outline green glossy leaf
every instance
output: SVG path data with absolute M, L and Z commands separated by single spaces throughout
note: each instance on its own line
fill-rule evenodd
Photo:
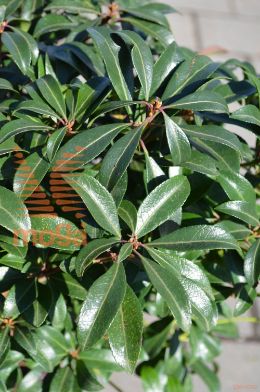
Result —
M 62 142 L 66 134 L 66 128 L 61 128 L 52 133 L 51 135 L 48 139 L 46 150 L 47 155 L 50 162 L 52 162 L 57 153 Z
M 229 171 L 224 171 L 222 170 L 220 174 L 217 178 L 217 180 L 220 184 L 228 196 L 230 200 L 236 200 L 247 201 L 254 204 L 256 200 L 255 192 L 253 187 L 247 179 L 239 174 Z
M 6 140 L 12 137 L 22 133 L 28 132 L 32 132 L 47 131 L 53 128 L 45 124 L 39 120 L 35 118 L 33 119 L 30 117 L 31 118 L 13 120 L 4 125 L 1 129 L 0 138 L 0 143 L 2 143 Z
M 22 270 L 22 269 L 24 265 L 25 261 L 24 257 L 19 256 L 16 254 L 9 253 L 0 258 L 0 262 L 1 264 L 15 269 Z M 1 243 L 1 247 L 7 251 L 9 251 L 15 249 L 20 249 L 20 247 L 9 245 L 11 244 L 7 244 Z
M 56 372 L 52 380 L 50 387 L 50 392 L 62 392 L 64 391 L 73 392 L 74 382 L 74 375 L 72 369 L 68 366 L 64 367 L 66 368 L 59 368 Z
M 192 138 L 194 143 L 198 148 L 207 153 L 217 160 L 216 164 L 219 169 L 226 170 L 232 170 L 235 172 L 239 172 L 240 166 L 240 156 L 238 151 L 223 144 L 219 144 L 211 141 L 208 141 L 196 138 Z
M 201 378 L 207 386 L 210 392 L 220 392 L 220 384 L 215 372 L 208 367 L 201 361 L 197 361 L 197 362 L 192 365 L 192 366 L 195 371 Z
M 189 137 L 194 138 L 198 138 L 203 141 L 211 141 L 215 143 L 223 144 L 237 151 L 241 151 L 242 153 L 241 147 L 241 143 L 236 135 L 228 131 L 222 127 L 215 125 L 205 125 L 201 126 L 184 124 L 182 125 L 182 129 Z
M 182 165 L 183 166 L 192 170 L 193 171 L 201 173 L 206 175 L 215 176 L 219 173 L 216 167 L 216 162 L 214 159 L 207 155 L 198 151 L 192 149 L 190 158 L 185 161 Z
M 164 48 L 165 47 L 166 47 L 174 41 L 174 39 L 173 35 L 169 29 L 162 26 L 146 20 L 142 20 L 135 18 L 128 17 L 124 17 L 123 16 L 122 21 L 129 23 L 135 27 L 140 31 L 145 33 L 146 35 L 151 36 L 160 42 Z
M 44 216 L 40 215 L 38 216 L 36 215 L 31 218 L 32 226 L 32 240 L 34 244 L 38 244 L 44 247 L 49 247 L 57 249 L 74 250 L 78 250 L 84 239 L 84 234 L 79 230 L 75 224 L 64 218 L 49 214 L 45 214 Z
M 89 348 L 95 344 L 98 340 L 102 338 L 110 324 L 114 318 L 124 298 L 126 287 L 126 279 L 124 269 L 122 263 L 116 263 L 104 274 L 95 281 L 88 292 L 86 299 L 83 304 L 80 313 L 78 323 L 78 339 L 83 350 Z
M 93 217 L 98 224 L 103 228 L 117 237 L 121 237 L 118 217 L 116 208 L 115 203 L 112 197 L 106 189 L 106 188 L 101 185 L 99 181 L 87 175 L 84 174 L 79 176 L 71 176 L 65 175 L 64 177 L 68 183 L 69 183 L 82 199 L 85 204 Z
M 187 198 L 190 192 L 190 187 L 187 178 L 183 176 L 175 176 L 164 182 L 153 190 L 145 199 L 139 208 L 137 216 L 137 221 L 135 233 L 138 237 L 141 237 L 152 230 L 157 227 L 168 219 L 169 219 L 173 212 L 183 205 Z
M 142 261 L 149 277 L 153 285 L 156 289 L 159 292 L 166 302 L 174 316 L 178 324 L 184 331 L 188 331 L 190 327 L 191 323 L 191 309 L 189 300 L 180 280 L 180 277 L 178 273 L 169 273 L 169 271 L 165 269 L 151 260 L 146 258 L 142 257 Z
M 224 220 L 219 223 L 216 225 L 229 232 L 238 240 L 241 240 L 245 238 L 251 234 L 251 231 L 245 226 L 244 225 L 233 222 L 233 221 Z
M 29 33 L 20 29 L 12 27 L 12 30 L 16 33 L 27 43 L 28 47 L 29 47 L 31 60 L 34 66 L 36 64 L 39 54 L 39 50 L 37 42 L 34 39 Z
M 72 171 L 80 168 L 100 154 L 112 141 L 121 131 L 127 127 L 127 124 L 109 124 L 82 131 L 71 139 L 61 147 L 56 156 L 54 164 L 53 171 Z
M 255 207 L 250 203 L 246 201 L 231 201 L 223 203 L 214 209 L 222 213 L 233 216 L 251 225 L 255 226 L 259 225 L 259 221 L 256 216 L 256 214 Z
M 58 355 L 62 356 L 66 355 L 69 351 L 70 347 L 66 340 L 61 332 L 50 326 L 46 325 L 39 328 L 37 330 L 37 337 L 46 343 L 47 343 L 47 346 L 51 346 L 56 352 Z
M 110 36 L 110 32 L 107 28 L 103 27 L 96 28 L 92 28 L 88 29 L 88 30 L 98 49 L 105 63 L 107 72 L 113 86 L 118 96 L 122 100 L 132 100 L 131 94 L 128 87 L 120 66 L 119 57 L 119 52 L 120 48 L 115 43 Z
M 44 157 L 35 152 L 24 159 L 22 161 L 15 173 L 13 187 L 15 193 L 23 200 L 27 199 L 31 195 L 41 182 L 44 177 L 48 171 L 50 166 L 48 162 L 46 161 Z
M 92 2 L 88 1 L 81 1 L 77 0 L 73 2 L 73 4 L 68 0 L 54 0 L 44 8 L 46 9 L 44 10 L 49 10 L 54 11 L 62 9 L 69 13 L 77 13 L 79 14 L 88 12 L 89 13 L 96 13 L 98 12 L 96 8 L 92 4 Z
M 178 100 L 175 102 L 167 106 L 167 108 L 178 109 L 183 109 L 197 111 L 208 111 L 216 113 L 228 113 L 228 108 L 226 103 L 222 96 L 212 91 L 206 91 L 202 91 L 196 92 Z
M 49 309 L 48 316 L 51 321 L 52 326 L 60 330 L 64 328 L 64 324 L 66 319 L 67 313 L 67 309 L 66 302 L 63 295 L 59 293 L 52 292 L 53 296 L 55 296 L 55 301 L 54 299 Z
M 115 142 L 104 158 L 99 172 L 99 181 L 110 191 L 116 184 L 122 176 L 126 170 L 132 159 L 139 142 L 143 128 L 143 125 L 137 129 L 133 129 L 124 136 Z
M 3 90 L 15 91 L 12 85 L 8 80 L 1 78 L 0 79 L 0 89 Z
M 146 244 L 146 246 L 162 247 L 163 248 L 173 249 L 177 251 L 199 250 L 222 249 L 238 249 L 238 245 L 236 241 L 233 236 L 226 231 L 216 225 L 215 226 L 205 225 L 197 225 L 195 226 L 186 227 L 176 230 L 176 231 L 149 243 Z
M 147 249 L 150 255 L 171 273 L 179 272 L 181 276 L 180 281 L 190 301 L 192 314 L 198 324 L 205 330 L 209 330 L 216 324 L 217 318 L 217 311 L 216 306 L 212 299 L 214 300 L 209 282 L 204 273 L 194 264 L 188 260 L 174 257 L 163 252 L 152 249 Z
M 139 79 L 143 90 L 145 100 L 148 100 L 150 96 L 150 90 L 152 85 L 153 69 L 153 59 L 151 51 L 147 44 L 144 41 L 137 33 L 130 31 L 125 30 L 125 31 L 118 33 L 126 42 L 130 42 L 133 46 L 131 53 L 133 64 L 137 73 Z
M 89 371 L 85 365 L 84 361 L 78 360 L 76 364 L 77 381 L 80 389 L 80 391 L 84 392 L 91 391 L 100 391 L 104 388 L 103 387 L 98 381 Z
M 84 300 L 86 296 L 87 292 L 85 288 L 73 277 L 69 274 L 67 273 L 63 273 L 61 274 L 53 274 L 51 277 L 51 281 L 53 285 L 54 288 L 58 287 L 61 292 L 65 295 L 67 295 L 71 297 L 71 298 L 75 298 L 80 300 Z
M 1 225 L 12 232 L 14 235 L 14 240 L 13 244 L 16 245 L 16 237 L 22 238 L 24 242 L 29 242 L 30 234 L 31 224 L 28 212 L 25 206 L 17 195 L 4 187 L 0 187 L 0 213 Z
M 194 86 L 202 84 L 204 80 L 205 80 L 215 71 L 218 66 L 217 64 L 212 62 L 212 61 L 209 57 L 197 55 L 193 55 L 182 63 L 178 68 L 169 81 L 162 97 L 164 100 L 169 98 L 178 94 L 186 87 L 192 86 L 193 90 Z
M 36 345 L 35 343 L 33 334 L 30 329 L 23 327 L 17 327 L 15 330 L 14 338 L 17 343 L 27 352 L 31 355 L 32 354 L 36 354 Z
M 27 111 L 35 113 L 44 115 L 49 117 L 53 117 L 55 119 L 59 119 L 60 117 L 55 111 L 39 97 L 34 97 L 34 99 L 32 100 L 28 100 L 21 102 L 16 110 L 17 111 Z
M 257 296 L 257 294 L 256 289 L 247 284 L 242 286 L 238 294 L 237 299 L 234 310 L 234 317 L 237 317 L 243 314 L 249 309 L 252 307 Z
M 32 304 L 36 297 L 36 292 L 35 281 L 34 279 L 22 280 L 13 285 L 7 296 L 4 304 L 3 313 L 3 317 L 8 318 L 14 318 L 18 317 L 22 313 Z
M 0 363 L 2 363 L 6 357 L 9 347 L 9 327 L 8 329 L 7 327 L 0 331 Z
M 111 247 L 113 245 L 117 242 L 117 238 L 110 238 L 108 239 L 104 238 L 102 239 L 97 239 L 93 240 L 80 250 L 80 251 L 77 256 L 75 263 L 76 272 L 78 276 L 82 276 L 87 267 L 96 259 L 96 257 L 105 252 L 108 251 Z
M 65 16 L 52 14 L 48 14 L 40 18 L 34 29 L 34 36 L 37 38 L 41 37 L 44 34 L 61 30 L 67 30 L 72 29 L 76 27 L 76 23 L 73 23 L 68 19 Z
M 168 27 L 168 24 L 166 19 L 163 13 L 159 11 L 155 8 L 153 7 L 153 3 L 151 7 L 149 3 L 148 5 L 143 5 L 137 8 L 127 7 L 123 6 L 121 9 L 129 14 L 142 19 L 163 25 L 164 26 Z
M 111 350 L 105 349 L 88 349 L 90 350 L 82 351 L 79 354 L 79 358 L 84 361 L 87 367 L 95 369 L 99 369 L 101 368 L 107 371 L 123 371 L 122 367 L 117 364 L 111 352 Z
M 125 243 L 121 248 L 119 253 L 118 255 L 117 262 L 121 262 L 125 260 L 131 255 L 133 250 L 133 246 L 132 243 Z
M 23 378 L 17 389 L 17 392 L 41 392 L 42 390 L 42 371 L 35 369 L 27 373 Z
M 16 32 L 3 32 L 1 36 L 2 42 L 8 50 L 11 55 L 13 60 L 22 72 L 22 73 L 27 74 L 31 61 L 31 52 L 27 42 L 22 35 Z
M 170 251 L 158 250 L 150 247 L 146 248 L 151 257 L 161 265 L 162 267 L 171 269 L 175 268 L 181 275 L 184 279 L 188 279 L 193 281 L 198 286 L 212 299 L 215 299 L 212 293 L 212 289 L 209 281 L 206 275 L 202 269 L 198 265 L 191 261 L 182 257 L 177 256 L 174 254 L 168 252 Z
M 44 98 L 53 109 L 64 119 L 66 119 L 66 107 L 64 99 L 62 93 L 60 85 L 54 77 L 50 75 L 46 75 L 36 81 L 37 86 L 41 93 Z
M 188 138 L 182 130 L 171 118 L 164 114 L 164 120 L 165 122 L 167 139 L 171 154 L 173 164 L 177 166 L 186 161 L 190 158 L 191 152 L 190 144 Z
M 251 124 L 253 124 L 259 126 L 260 126 L 260 110 L 255 106 L 250 104 L 242 107 L 236 111 L 231 114 L 231 118 Z
M 175 42 L 173 42 L 166 48 L 157 61 L 154 66 L 153 73 L 153 77 L 151 91 L 151 95 L 154 94 L 161 85 L 172 71 L 183 59 L 183 57 L 180 52 Z
M 244 264 L 244 271 L 246 279 L 249 285 L 253 286 L 258 280 L 259 279 L 260 271 L 260 241 L 258 238 L 250 248 L 247 253 L 245 257 Z
M 108 331 L 109 339 L 109 343 L 114 357 L 117 363 L 129 372 L 131 373 L 135 370 L 136 364 L 140 355 L 142 338 L 143 320 L 142 310 L 139 301 L 132 290 L 128 285 L 124 299 L 118 310 L 118 311 L 110 326 Z
M 137 218 L 137 211 L 135 207 L 131 202 L 127 200 L 123 200 L 120 205 L 118 209 L 118 213 L 120 217 L 127 225 L 131 230 L 133 232 L 134 232 L 136 224 Z

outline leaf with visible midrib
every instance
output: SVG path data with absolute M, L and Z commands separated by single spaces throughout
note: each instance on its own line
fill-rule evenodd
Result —
M 178 273 L 171 273 L 167 270 L 162 267 L 151 260 L 144 257 L 141 257 L 143 263 L 149 277 L 152 283 L 155 288 L 161 295 L 166 302 L 174 316 L 178 324 L 184 331 L 188 331 L 190 327 L 191 323 L 191 308 L 190 304 L 189 299 L 183 287 Z
M 259 225 L 259 221 L 257 217 L 255 206 L 250 203 L 246 201 L 231 201 L 223 203 L 215 208 L 215 210 L 235 217 L 249 224 L 254 226 L 258 226 Z
M 88 291 L 87 297 L 82 306 L 79 317 L 78 326 L 78 336 L 79 342 L 83 350 L 91 347 L 103 336 L 115 316 L 124 297 L 126 288 L 126 279 L 124 269 L 122 263 L 115 263 L 107 272 L 97 279 Z
M 119 48 L 111 38 L 110 34 L 108 29 L 104 27 L 99 27 L 95 28 L 89 28 L 88 31 L 98 48 L 104 61 L 106 66 L 107 72 L 115 90 L 121 100 L 132 100 L 132 98 L 121 69 L 118 56 Z
M 133 47 L 131 54 L 133 63 L 142 86 L 145 98 L 148 102 L 150 95 L 150 91 L 152 83 L 153 69 L 153 59 L 151 51 L 149 47 L 146 43 L 136 32 L 126 30 L 118 33 L 126 42 L 130 41 Z
M 141 348 L 143 324 L 143 318 L 141 306 L 136 296 L 130 287 L 128 285 L 124 299 L 117 313 L 108 330 L 109 342 L 113 355 L 117 363 L 129 372 L 133 372 L 140 354 Z
M 69 183 L 82 199 L 86 205 L 96 222 L 103 228 L 109 232 L 117 236 L 117 237 L 121 237 L 121 233 L 119 223 L 116 206 L 114 201 L 110 193 L 94 178 L 84 174 L 80 176 L 75 175 L 74 177 L 72 176 L 64 175 L 64 177 L 68 183 Z
M 223 229 L 217 226 L 205 225 L 197 225 L 182 228 L 175 231 L 169 234 L 151 242 L 146 244 L 146 246 L 162 247 L 163 248 L 173 249 L 177 251 L 199 250 L 222 249 L 238 249 L 238 245 L 237 242 L 233 236 Z
M 190 192 L 190 188 L 189 183 L 186 177 L 180 175 L 170 178 L 157 187 L 145 198 L 138 211 L 137 216 L 137 220 L 135 234 L 140 238 L 150 231 L 157 227 L 168 219 L 169 219 L 173 212 L 183 205 Z
M 99 181 L 110 191 L 118 182 L 123 175 L 126 170 L 132 159 L 140 139 L 143 128 L 141 125 L 138 129 L 133 129 L 124 136 L 115 142 L 104 158 L 99 172 Z
M 31 195 L 41 182 L 44 177 L 48 171 L 50 164 L 46 161 L 44 157 L 40 156 L 37 152 L 35 152 L 24 159 L 24 160 L 15 172 L 13 188 L 15 193 L 23 200 L 27 199 Z M 28 171 L 28 167 L 31 169 Z
M 179 165 L 189 159 L 191 154 L 191 150 L 189 141 L 186 135 L 178 125 L 168 116 L 164 112 L 164 120 L 165 122 L 167 139 L 172 158 L 173 164 L 175 165 Z
M 81 167 L 99 155 L 123 129 L 127 128 L 128 124 L 107 124 L 105 125 L 81 131 L 78 135 L 76 135 L 61 147 L 57 154 L 53 167 L 53 171 L 63 171 L 63 172 L 76 170 Z
M 0 186 L 0 224 L 4 227 L 9 230 L 17 236 L 27 242 L 29 241 L 30 236 L 31 224 L 28 212 L 25 206 L 17 195 L 13 192 Z
M 258 280 L 259 279 L 260 271 L 260 239 L 258 239 L 251 247 L 247 253 L 245 257 L 244 264 L 244 272 L 248 283 L 253 286 Z
M 81 249 L 77 256 L 75 263 L 75 265 L 77 276 L 82 276 L 85 270 L 92 261 L 98 256 L 102 253 L 110 249 L 110 247 L 118 241 L 116 238 L 112 238 L 106 239 L 107 238 L 102 238 L 100 239 L 95 239 L 90 242 L 84 247 Z
M 196 111 L 208 111 L 216 113 L 228 113 L 228 107 L 224 98 L 220 94 L 210 91 L 198 91 L 194 93 L 189 95 L 165 107 L 167 108 L 180 109 L 186 109 Z
M 42 95 L 48 103 L 50 105 L 51 105 L 54 110 L 61 115 L 63 119 L 66 119 L 66 107 L 59 83 L 57 81 L 54 77 L 50 75 L 47 75 L 37 80 L 37 86 L 39 89 Z

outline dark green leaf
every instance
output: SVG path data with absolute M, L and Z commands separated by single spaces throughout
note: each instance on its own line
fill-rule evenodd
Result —
M 118 213 L 120 217 L 127 225 L 131 230 L 133 233 L 134 231 L 136 226 L 137 216 L 137 212 L 135 207 L 131 202 L 127 200 L 123 200 L 120 205 L 118 209 Z
M 165 122 L 167 139 L 171 154 L 173 164 L 177 166 L 186 161 L 189 160 L 191 154 L 191 150 L 188 138 L 182 130 L 171 118 L 164 114 L 164 120 Z
M 22 73 L 27 74 L 31 61 L 31 52 L 27 42 L 22 35 L 17 33 L 18 32 L 4 32 L 1 36 L 2 42 L 6 47 L 11 55 L 13 60 L 20 69 Z
M 228 201 L 230 202 L 223 203 L 215 208 L 218 211 L 235 217 L 249 224 L 254 226 L 258 226 L 259 225 L 259 221 L 256 216 L 255 206 L 254 206 L 250 203 L 246 201 Z
M 108 124 L 83 131 L 82 131 L 70 140 L 58 151 L 54 164 L 53 171 L 72 171 L 80 168 L 96 157 L 108 146 L 118 133 L 127 127 L 127 124 Z
M 119 61 L 119 51 L 120 49 L 110 37 L 110 32 L 107 28 L 103 27 L 99 27 L 97 28 L 92 28 L 88 29 L 88 30 L 98 49 L 105 63 L 108 75 L 114 88 L 118 95 L 121 100 L 132 100 L 131 94 L 128 87 L 121 69 Z
M 32 240 L 34 244 L 38 244 L 44 247 L 49 247 L 57 249 L 74 250 L 78 250 L 84 239 L 84 234 L 78 229 L 76 225 L 69 221 L 61 217 L 49 214 L 45 214 L 44 216 L 40 215 L 38 216 L 36 215 L 31 218 L 32 226 Z
M 74 388 L 74 375 L 70 367 L 66 366 L 65 368 L 60 368 L 56 371 L 55 375 L 52 380 L 50 387 L 50 392 L 62 392 L 66 391 L 68 392 L 72 392 L 74 391 L 73 386 Z
M 137 129 L 133 129 L 124 136 L 117 141 L 108 152 L 103 160 L 99 173 L 99 180 L 110 192 L 112 189 L 120 179 L 126 170 L 132 159 L 140 139 L 143 129 L 143 125 Z
M 28 212 L 25 206 L 21 201 L 17 195 L 4 187 L 0 187 L 0 213 L 1 225 L 7 229 L 14 233 L 14 246 L 16 243 L 16 237 L 22 238 L 25 242 L 29 242 L 30 234 L 31 224 Z
M 196 92 L 176 101 L 169 105 L 165 107 L 167 108 L 192 110 L 195 111 L 208 111 L 216 113 L 228 113 L 228 109 L 227 105 L 225 101 L 221 95 L 214 92 L 204 90 L 206 91 L 202 91 Z
M 95 259 L 98 256 L 106 251 L 110 251 L 109 250 L 113 244 L 114 245 L 117 241 L 118 240 L 115 238 L 111 238 L 107 239 L 103 238 L 104 239 L 97 239 L 92 241 L 80 250 L 80 251 L 77 256 L 75 263 L 76 272 L 78 276 L 82 276 L 85 270 Z
M 236 241 L 233 236 L 223 229 L 218 227 L 217 225 L 213 226 L 207 225 L 196 225 L 198 226 L 193 226 L 181 228 L 174 232 L 149 243 L 145 246 L 150 246 L 166 248 L 173 249 L 177 251 L 199 250 L 222 249 L 238 249 L 238 245 Z
M 244 271 L 248 284 L 252 286 L 258 281 L 260 273 L 260 239 L 257 239 L 251 247 L 247 253 L 245 257 L 244 264 Z
M 165 269 L 151 260 L 146 258 L 142 257 L 142 261 L 150 279 L 155 288 L 159 292 L 166 302 L 174 316 L 179 326 L 185 331 L 189 330 L 191 323 L 191 309 L 189 300 L 180 280 L 180 277 L 178 273 L 169 273 L 169 271 Z
M 217 143 L 223 144 L 237 151 L 241 151 L 241 144 L 239 140 L 236 135 L 228 131 L 222 127 L 215 125 L 205 125 L 201 126 L 184 124 L 182 125 L 182 129 L 189 137 L 202 139 L 202 141 L 208 140 Z
M 15 193 L 23 200 L 27 199 L 31 195 L 41 182 L 44 177 L 48 171 L 50 166 L 48 162 L 41 156 L 35 152 L 24 159 L 16 171 L 14 178 L 13 188 Z
M 64 119 L 66 119 L 66 107 L 64 99 L 62 93 L 60 85 L 54 77 L 50 75 L 47 75 L 37 80 L 36 84 L 40 91 L 42 95 L 51 107 Z
M 130 31 L 125 31 L 118 33 L 126 42 L 130 42 L 133 46 L 131 54 L 133 63 L 142 87 L 145 100 L 149 101 L 150 94 L 150 90 L 152 85 L 153 69 L 153 59 L 151 51 L 147 44 L 144 41 L 137 33 Z
M 187 198 L 190 192 L 190 187 L 187 178 L 183 176 L 176 176 L 167 180 L 157 187 L 148 195 L 139 208 L 137 216 L 137 221 L 135 233 L 138 237 L 142 237 L 147 233 L 151 231 L 170 218 L 173 212 L 183 205 Z
M 118 310 L 118 311 L 109 328 L 108 332 L 109 338 L 109 342 L 114 358 L 118 364 L 131 373 L 135 370 L 136 364 L 140 354 L 142 338 L 143 321 L 142 310 L 140 304 L 132 289 L 128 286 L 125 295 L 124 299 Z
M 73 23 L 68 19 L 65 16 L 52 14 L 48 14 L 40 18 L 34 29 L 34 36 L 37 38 L 43 35 L 44 34 L 56 31 L 63 30 L 74 29 L 72 28 L 76 27 L 76 23 Z
M 29 132 L 47 131 L 52 128 L 39 120 L 35 118 L 34 119 L 30 117 L 31 118 L 13 120 L 4 125 L 1 130 L 0 141 L 0 143 L 2 143 L 6 140 L 14 136 L 22 133 Z
M 106 188 L 101 185 L 99 181 L 87 175 L 84 174 L 79 176 L 77 175 L 72 176 L 65 175 L 64 177 L 68 183 L 72 186 L 82 199 L 85 204 L 93 217 L 98 224 L 103 228 L 117 237 L 121 237 L 119 222 L 116 208 L 115 203 L 112 197 L 106 189 Z
M 182 165 L 183 166 L 188 168 L 192 170 L 193 171 L 212 176 L 216 176 L 218 173 L 216 166 L 216 162 L 214 159 L 207 155 L 198 151 L 192 149 L 191 153 L 191 157 L 185 161 Z
M 126 280 L 124 270 L 122 263 L 116 263 L 103 275 L 97 279 L 88 292 L 87 297 L 82 306 L 78 323 L 78 339 L 83 350 L 92 346 L 100 339 L 101 339 L 115 316 L 124 298 L 126 287 Z
M 248 105 L 244 106 L 231 114 L 231 118 L 241 121 L 259 126 L 260 126 L 260 113 L 259 109 L 255 106 L 250 104 L 251 105 Z
M 154 66 L 153 73 L 153 78 L 151 90 L 151 95 L 154 94 L 161 85 L 165 80 L 170 73 L 183 59 L 183 58 L 175 42 L 173 42 L 166 48 L 157 61 Z

